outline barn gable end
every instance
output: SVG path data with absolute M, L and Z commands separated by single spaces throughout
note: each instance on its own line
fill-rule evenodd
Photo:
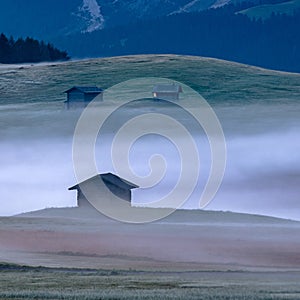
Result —
M 99 174 L 69 188 L 69 190 L 77 190 L 77 207 L 93 207 L 86 198 L 82 190 L 82 187 L 90 192 L 95 191 L 97 197 L 100 202 L 102 197 L 108 198 L 110 197 L 110 193 L 119 198 L 123 200 L 127 201 L 131 203 L 131 190 L 139 187 L 138 186 L 130 182 L 123 179 L 118 176 L 111 173 L 107 173 L 103 174 Z M 103 182 L 105 186 L 101 187 L 99 183 Z
M 103 100 L 103 90 L 100 88 L 93 86 L 75 86 L 63 92 L 67 94 L 67 100 L 64 102 L 65 104 L 66 109 L 75 108 L 83 108 L 87 106 L 94 98 L 98 96 L 98 100 Z

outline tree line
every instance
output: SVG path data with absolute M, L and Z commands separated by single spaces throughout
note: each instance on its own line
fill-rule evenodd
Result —
M 74 56 L 108 56 L 132 54 L 145 54 L 166 53 L 196 55 L 219 58 L 273 69 L 296 72 L 300 72 L 300 10 L 295 10 L 293 15 L 273 14 L 267 19 L 251 19 L 247 16 L 238 12 L 250 4 L 236 5 L 227 5 L 221 8 L 199 12 L 174 15 L 159 18 L 155 20 L 145 20 L 138 23 L 120 27 L 110 28 L 81 37 L 70 37 L 65 40 L 64 46 L 68 46 Z
M 0 63 L 8 64 L 9 63 L 23 63 L 28 62 L 32 63 L 45 61 L 49 61 L 68 60 L 69 57 L 66 51 L 62 51 L 56 48 L 51 44 L 36 40 L 30 37 L 22 38 L 18 38 L 16 41 L 13 37 L 7 38 L 3 32 L 0 36 Z

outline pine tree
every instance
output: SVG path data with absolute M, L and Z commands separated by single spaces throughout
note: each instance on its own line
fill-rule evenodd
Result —
M 23 38 L 19 38 L 15 41 L 12 36 L 8 41 L 6 36 L 2 33 L 0 36 L 0 63 L 13 63 L 36 62 L 47 61 L 68 60 L 69 58 L 67 52 L 59 50 L 49 43 L 47 44 L 43 41 L 40 42 L 28 36 L 25 40 Z

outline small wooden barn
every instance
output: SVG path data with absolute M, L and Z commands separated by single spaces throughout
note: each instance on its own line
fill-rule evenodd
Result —
M 159 84 L 155 85 L 152 92 L 153 96 L 153 98 L 157 99 L 170 100 L 179 100 L 179 96 L 183 91 L 181 85 L 173 83 L 169 84 Z
M 90 193 L 94 196 L 100 201 L 110 199 L 116 199 L 116 197 L 120 198 L 131 203 L 131 190 L 139 187 L 138 186 L 118 176 L 111 173 L 106 173 L 104 174 L 99 174 L 84 181 L 69 188 L 68 190 L 77 190 L 77 206 L 86 208 L 91 206 L 90 202 L 86 198 L 85 194 Z
M 99 88 L 95 86 L 75 86 L 63 92 L 67 94 L 67 100 L 63 103 L 65 103 L 65 107 L 66 109 L 75 108 L 83 108 L 87 106 L 97 95 L 100 102 L 103 98 L 103 89 Z

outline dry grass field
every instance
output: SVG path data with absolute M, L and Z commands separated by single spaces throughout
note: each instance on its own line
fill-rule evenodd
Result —
M 0 299 L 298 299 L 300 295 L 300 242 L 296 238 L 300 233 L 300 223 L 281 219 L 251 215 L 217 212 L 179 211 L 165 219 L 154 223 L 140 225 L 126 224 L 111 220 L 93 211 L 76 208 L 50 209 L 26 214 L 16 217 L 0 218 L 0 262 Z

